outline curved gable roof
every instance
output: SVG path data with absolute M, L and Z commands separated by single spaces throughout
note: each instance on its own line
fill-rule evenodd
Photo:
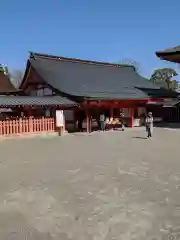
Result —
M 133 66 L 107 63 L 91 61 L 87 61 L 76 59 L 60 57 L 55 57 L 46 55 L 32 54 L 29 60 L 30 65 L 34 68 L 39 75 L 50 85 L 54 88 L 69 95 L 88 98 L 109 99 L 135 99 L 150 98 L 146 90 L 149 91 L 149 89 L 157 91 L 161 89 L 157 86 L 156 86 L 151 82 L 147 79 L 140 76 L 135 70 Z

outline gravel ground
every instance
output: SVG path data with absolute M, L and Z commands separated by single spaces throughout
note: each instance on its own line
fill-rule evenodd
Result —
M 105 240 L 116 239 L 121 240 L 180 239 L 180 165 L 179 150 L 180 130 L 172 130 L 157 128 L 154 132 L 153 139 L 143 139 L 146 135 L 145 131 L 136 129 L 123 132 L 112 132 L 85 134 L 78 134 L 61 137 L 37 138 L 0 141 L 0 239 L 4 240 L 9 239 L 45 240 L 50 239 L 66 240 L 70 239 L 77 240 Z

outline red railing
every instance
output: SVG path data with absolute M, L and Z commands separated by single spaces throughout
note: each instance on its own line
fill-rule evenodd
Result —
M 29 134 L 45 132 L 54 132 L 55 130 L 55 122 L 54 118 L 45 118 L 41 117 L 43 118 L 31 118 L 23 119 L 21 118 L 13 120 L 10 119 L 6 120 L 0 120 L 0 136 L 14 136 L 18 135 Z

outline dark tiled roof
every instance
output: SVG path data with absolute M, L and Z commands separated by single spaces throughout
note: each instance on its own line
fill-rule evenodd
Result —
M 180 45 L 175 47 L 167 49 L 166 49 L 162 51 L 158 51 L 157 50 L 156 55 L 160 56 L 158 55 L 169 54 L 180 53 Z
M 18 92 L 18 91 L 11 82 L 7 74 L 6 76 L 1 70 L 0 72 L 0 93 L 5 93 Z
M 47 55 L 49 54 L 36 53 L 30 52 L 30 58 L 42 58 L 56 60 L 72 62 L 74 63 L 74 62 L 78 63 L 91 64 L 101 65 L 112 66 L 124 67 L 128 67 L 130 66 L 135 69 L 136 68 L 132 65 L 128 64 L 122 64 L 106 62 L 102 62 L 91 60 L 86 60 L 82 59 L 65 57 L 61 56 Z
M 163 51 L 157 51 L 156 53 L 157 57 L 158 57 L 163 60 L 166 60 L 172 62 L 180 63 L 180 46 L 175 46 L 177 47 L 167 49 Z
M 100 99 L 139 99 L 150 98 L 149 94 L 143 89 L 149 89 L 158 91 L 161 89 L 147 79 L 140 76 L 135 70 L 133 66 L 96 62 L 92 61 L 93 62 L 88 61 L 58 57 L 53 58 L 53 56 L 48 57 L 48 55 L 38 55 L 36 54 L 31 57 L 29 61 L 32 66 L 43 79 L 50 85 L 56 89 L 64 93 L 74 96 L 79 96 L 87 98 Z
M 180 98 L 179 101 L 178 101 L 173 105 L 176 107 L 180 107 Z
M 3 107 L 7 106 L 11 107 L 16 106 L 75 106 L 78 105 L 74 102 L 69 100 L 69 99 L 58 96 L 37 97 L 29 96 L 0 96 L 0 106 Z
M 180 101 L 180 100 L 176 99 L 172 99 L 166 102 L 162 102 L 162 106 L 165 107 L 174 107 L 178 106 L 178 105 Z
M 180 93 L 178 93 L 175 91 L 163 88 L 154 89 L 146 88 L 141 88 L 141 90 L 149 96 L 157 98 L 159 97 L 162 98 L 177 98 L 179 94 Z

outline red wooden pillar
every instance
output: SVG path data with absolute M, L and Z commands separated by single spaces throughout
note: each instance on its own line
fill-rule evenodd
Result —
M 33 118 L 32 108 L 29 108 L 28 111 L 28 118 L 29 116 L 28 122 L 29 132 L 33 132 L 33 120 L 32 116 Z
M 33 116 L 32 111 L 33 113 L 32 108 L 29 108 L 28 111 L 28 116 L 31 117 Z
M 110 118 L 111 120 L 114 116 L 114 110 L 111 106 L 110 111 Z
M 87 107 L 86 112 L 86 126 L 87 132 L 90 132 L 89 125 L 90 121 L 89 110 Z
M 132 128 L 134 125 L 134 108 L 132 106 L 131 110 L 130 121 L 130 127 Z

